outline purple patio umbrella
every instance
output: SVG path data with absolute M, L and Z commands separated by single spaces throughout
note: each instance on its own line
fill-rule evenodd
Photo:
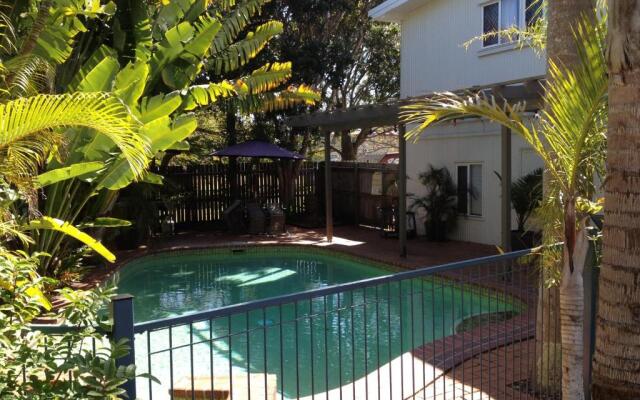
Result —
M 291 159 L 300 160 L 305 158 L 302 155 L 285 149 L 273 144 L 267 142 L 252 140 L 236 145 L 231 146 L 212 154 L 218 157 L 236 157 L 259 158 L 282 159 Z

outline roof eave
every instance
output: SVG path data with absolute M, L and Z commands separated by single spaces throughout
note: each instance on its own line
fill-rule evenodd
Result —
M 387 22 L 401 22 L 407 14 L 425 3 L 424 0 L 387 0 L 370 11 L 369 16 L 376 21 Z

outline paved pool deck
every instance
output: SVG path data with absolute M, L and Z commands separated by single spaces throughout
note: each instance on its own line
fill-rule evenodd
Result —
M 278 245 L 305 245 L 322 247 L 411 269 L 421 267 L 432 266 L 497 254 L 498 250 L 493 246 L 458 241 L 430 242 L 423 238 L 410 239 L 407 246 L 408 254 L 406 258 L 400 257 L 400 248 L 398 239 L 381 237 L 379 232 L 371 229 L 352 227 L 336 227 L 333 242 L 327 243 L 324 230 L 289 227 L 286 234 L 272 236 L 264 235 L 235 235 L 222 232 L 185 232 L 174 235 L 155 238 L 147 245 L 135 250 L 118 252 L 120 262 L 135 256 L 165 251 L 210 247 L 231 246 Z

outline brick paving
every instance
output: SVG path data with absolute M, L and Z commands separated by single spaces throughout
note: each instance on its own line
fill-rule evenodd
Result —
M 511 384 L 526 379 L 529 366 L 536 359 L 532 355 L 535 311 L 531 311 L 535 303 L 535 291 L 532 291 L 532 275 L 526 267 L 520 271 L 506 270 L 504 266 L 487 266 L 489 267 L 465 269 L 463 273 L 449 273 L 448 277 L 461 282 L 473 282 L 495 293 L 509 292 L 529 308 L 527 312 L 503 322 L 485 324 L 480 327 L 418 347 L 407 355 L 415 365 L 431 367 L 430 379 L 425 378 L 418 386 L 410 382 L 408 387 L 414 387 L 414 393 L 403 396 L 392 394 L 392 398 L 488 400 L 493 399 L 530 399 L 530 396 L 511 388 Z M 383 239 L 376 231 L 351 227 L 336 227 L 334 243 L 326 243 L 323 230 L 290 227 L 287 235 L 269 236 L 232 235 L 216 232 L 194 232 L 154 239 L 151 243 L 136 250 L 119 252 L 119 264 L 88 279 L 87 284 L 94 284 L 102 280 L 131 258 L 163 251 L 226 246 L 299 245 L 318 246 L 410 269 L 439 265 L 497 254 L 496 247 L 454 241 L 439 243 L 429 242 L 420 238 L 408 241 L 408 257 L 401 259 L 398 239 Z M 408 377 L 398 377 L 403 383 Z M 393 369 L 390 364 L 386 368 Z

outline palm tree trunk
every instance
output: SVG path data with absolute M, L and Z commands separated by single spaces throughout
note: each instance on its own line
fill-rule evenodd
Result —
M 560 352 L 562 347 L 560 340 L 562 336 L 561 325 L 562 308 L 560 303 L 563 296 L 559 286 L 546 287 L 546 276 L 552 272 L 542 270 L 538 302 L 538 306 L 536 326 L 536 351 L 538 355 L 538 359 L 532 373 L 531 380 L 534 388 L 547 394 L 559 391 L 561 379 L 558 375 L 564 370 L 565 366 L 561 369 L 558 364 L 562 358 Z M 574 39 L 573 28 L 583 15 L 591 15 L 594 6 L 592 0 L 548 0 L 547 16 L 548 20 L 547 37 L 547 58 L 567 68 L 573 68 L 580 62 Z M 545 176 L 545 193 L 549 177 Z M 554 238 L 546 242 L 552 242 L 561 238 Z M 576 368 L 583 369 L 580 363 Z M 546 231 L 544 235 L 550 235 Z
M 609 127 L 607 161 L 608 175 L 605 185 L 605 222 L 603 245 L 603 258 L 600 279 L 596 343 L 593 374 L 593 398 L 610 400 L 640 398 L 640 176 L 640 159 L 638 151 L 640 147 L 640 35 L 640 0 L 611 0 L 609 14 L 609 66 L 610 76 L 609 99 Z
M 20 55 L 26 55 L 30 54 L 35 48 L 37 41 L 44 30 L 48 18 L 50 14 L 50 9 L 53 5 L 53 0 L 45 0 L 40 3 L 38 9 L 38 13 L 32 27 L 28 37 L 24 41 L 20 50 Z
M 583 371 L 583 352 L 584 342 L 583 338 L 584 308 L 584 298 L 583 269 L 585 264 L 589 246 L 584 225 L 577 233 L 574 249 L 570 251 L 567 240 L 564 246 L 562 279 L 560 289 L 560 312 L 562 364 L 562 400 L 584 400 Z M 570 218 L 568 223 L 575 224 L 574 219 Z

